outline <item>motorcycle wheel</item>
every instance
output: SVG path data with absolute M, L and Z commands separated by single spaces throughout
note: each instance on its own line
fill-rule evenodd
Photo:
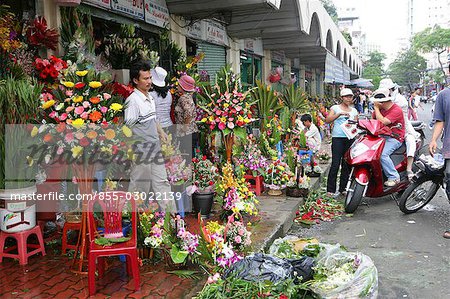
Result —
M 358 183 L 354 178 L 353 180 L 350 187 L 350 188 L 347 192 L 347 194 L 345 202 L 345 212 L 347 213 L 351 213 L 355 212 L 361 202 L 363 195 L 365 187 L 365 186 Z
M 399 207 L 402 212 L 406 214 L 414 213 L 421 209 L 431 201 L 437 192 L 439 188 L 439 183 L 434 182 L 432 177 L 423 176 L 408 187 L 404 192 L 400 198 L 399 203 Z

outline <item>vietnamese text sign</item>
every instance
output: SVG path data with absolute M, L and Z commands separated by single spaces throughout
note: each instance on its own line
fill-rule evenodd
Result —
M 112 0 L 112 9 L 125 14 L 130 15 L 137 19 L 144 19 L 144 0 Z
M 165 0 L 145 0 L 145 20 L 147 23 L 152 24 L 159 27 L 165 28 L 166 26 L 169 22 L 169 12 L 167 8 Z

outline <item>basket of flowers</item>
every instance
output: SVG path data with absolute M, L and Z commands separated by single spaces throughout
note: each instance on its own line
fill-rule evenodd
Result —
M 318 160 L 320 164 L 327 164 L 328 162 L 331 158 L 329 154 L 327 153 L 329 152 L 324 151 L 320 151 L 316 154 L 317 160 Z
M 269 164 L 265 177 L 265 187 L 269 188 L 268 194 L 276 196 L 282 194 L 281 190 L 285 189 L 287 184 L 293 175 L 288 165 L 284 162 L 278 159 Z

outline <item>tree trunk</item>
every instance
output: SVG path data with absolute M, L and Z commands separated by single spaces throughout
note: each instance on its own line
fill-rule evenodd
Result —
M 438 56 L 438 61 L 440 65 L 441 71 L 443 74 L 444 80 L 444 84 L 447 84 L 447 80 L 445 72 L 443 65 L 442 61 L 441 63 L 440 54 L 441 54 L 445 52 L 445 50 L 442 50 L 437 52 Z

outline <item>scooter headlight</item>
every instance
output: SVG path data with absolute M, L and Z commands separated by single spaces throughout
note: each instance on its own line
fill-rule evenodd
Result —
M 350 153 L 350 157 L 353 159 L 358 156 L 369 150 L 369 147 L 366 145 L 362 143 L 357 143 L 356 145 L 351 148 Z

